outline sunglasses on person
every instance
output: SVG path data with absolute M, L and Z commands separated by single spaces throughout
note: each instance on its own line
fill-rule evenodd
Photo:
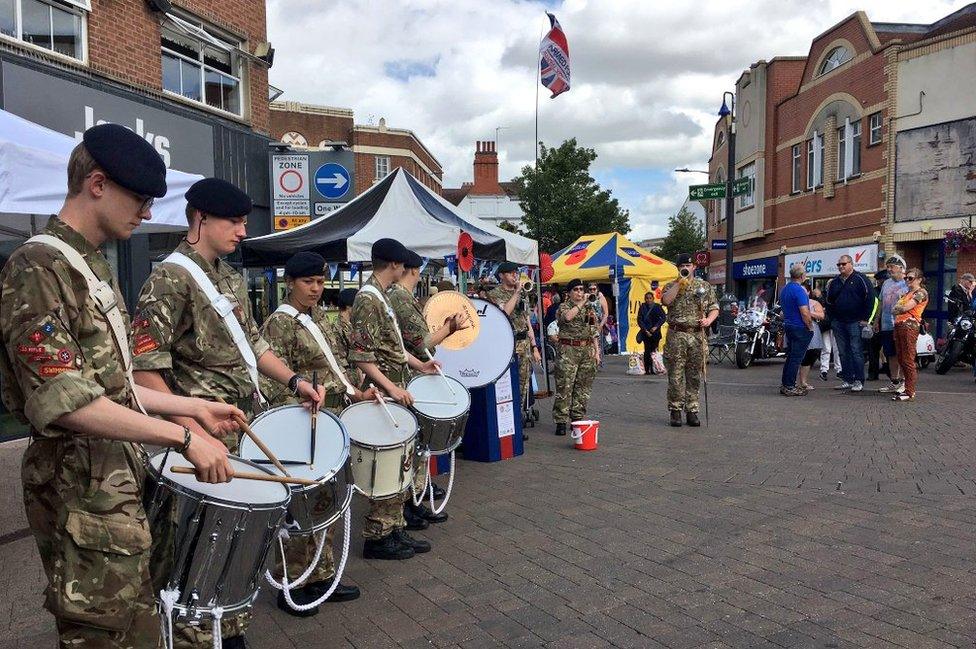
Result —
M 596 292 L 598 287 L 592 286 L 587 289 L 592 292 Z
M 905 281 L 913 281 L 917 279 L 917 277 L 913 275 L 906 275 L 905 279 L 907 280 Z
M 839 262 L 836 264 L 838 268 L 841 268 L 849 264 L 851 262 Z

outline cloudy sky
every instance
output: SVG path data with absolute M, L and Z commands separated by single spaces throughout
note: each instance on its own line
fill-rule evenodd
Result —
M 283 99 L 354 109 L 357 123 L 374 123 L 384 116 L 391 127 L 412 129 L 443 164 L 445 187 L 471 180 L 474 140 L 498 138 L 502 180 L 509 179 L 533 159 L 536 63 L 539 38 L 548 25 L 545 10 L 555 13 L 569 39 L 573 89 L 553 100 L 540 88 L 539 139 L 552 146 L 572 137 L 599 154 L 593 174 L 629 211 L 636 239 L 664 235 L 668 218 L 683 202 L 688 184 L 704 181 L 703 174 L 674 174 L 676 167 L 706 168 L 715 116 L 724 90 L 731 90 L 740 72 L 755 61 L 779 55 L 806 55 L 812 38 L 860 8 L 875 22 L 930 23 L 967 4 L 966 0 L 862 0 L 782 0 L 665 2 L 645 0 L 573 0 L 542 2 L 504 0 L 268 0 L 268 34 L 277 52 L 270 83 L 284 90 Z

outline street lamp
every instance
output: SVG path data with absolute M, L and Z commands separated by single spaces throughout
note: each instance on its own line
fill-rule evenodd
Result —
M 736 138 L 735 117 L 735 96 L 733 92 L 727 91 L 723 93 L 723 102 L 718 115 L 726 120 L 727 126 L 727 138 L 728 152 L 726 176 L 726 191 L 725 195 L 726 207 L 726 228 L 727 234 L 725 276 L 726 296 L 732 296 L 733 266 L 734 225 L 734 216 L 733 185 L 735 165 L 735 142 Z M 729 101 L 725 102 L 728 96 Z
M 686 168 L 679 168 L 674 170 L 675 172 L 690 173 L 700 173 L 704 174 L 709 175 L 710 172 L 703 170 L 697 170 Z

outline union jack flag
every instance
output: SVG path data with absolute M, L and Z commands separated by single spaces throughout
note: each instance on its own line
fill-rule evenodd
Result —
M 568 43 L 565 35 L 555 16 L 547 12 L 552 27 L 540 43 L 540 73 L 541 83 L 552 92 L 551 99 L 570 89 L 570 63 Z

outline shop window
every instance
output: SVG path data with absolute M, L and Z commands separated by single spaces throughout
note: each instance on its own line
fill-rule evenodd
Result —
M 0 33 L 23 42 L 61 55 L 80 60 L 84 60 L 84 51 L 85 19 L 90 7 L 88 0 L 0 0 Z
M 869 121 L 869 146 L 880 143 L 882 139 L 882 112 L 878 112 L 871 115 Z
M 832 49 L 824 60 L 818 73 L 820 75 L 824 74 L 833 70 L 850 60 L 851 56 L 847 48 L 843 46 L 839 46 Z
M 379 181 L 386 177 L 390 172 L 390 158 L 387 156 L 375 156 L 375 181 Z
M 802 189 L 802 156 L 801 145 L 797 144 L 792 147 L 792 193 L 799 193 Z
M 739 208 L 752 207 L 755 203 L 755 178 L 756 168 L 755 161 L 742 167 L 738 172 L 738 178 L 750 178 L 750 185 L 748 191 L 738 197 L 738 204 Z
M 221 35 L 206 25 L 167 13 L 161 33 L 163 90 L 238 116 L 242 114 L 241 58 L 238 54 L 240 43 Z
M 844 126 L 837 129 L 838 141 L 837 180 L 842 181 L 861 174 L 861 122 L 858 120 L 853 122 L 847 121 Z

